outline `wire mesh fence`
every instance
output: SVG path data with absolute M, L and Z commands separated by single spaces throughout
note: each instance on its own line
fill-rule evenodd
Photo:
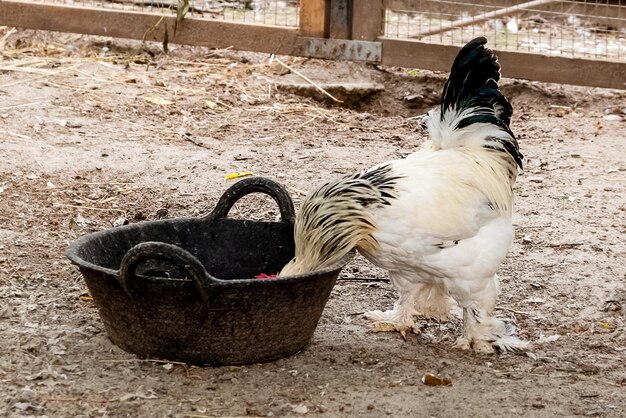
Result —
M 299 15 L 299 0 L 189 0 L 189 10 L 187 16 L 195 18 L 206 18 L 236 22 L 281 26 L 295 27 L 299 25 L 298 19 Z M 177 8 L 182 4 L 182 0 L 27 0 L 24 2 L 64 5 L 79 7 L 89 7 L 107 9 L 175 15 Z
M 386 37 L 418 39 L 425 42 L 449 45 L 461 45 L 477 36 L 483 35 L 488 37 L 492 47 L 501 50 L 521 51 L 549 55 L 612 60 L 621 62 L 626 61 L 626 2 L 605 0 L 573 1 L 559 1 L 541 0 L 524 2 L 520 1 L 430 0 L 410 1 L 390 1 L 384 17 L 384 33 Z M 402 5 L 408 9 L 407 4 L 411 4 L 411 10 L 403 10 Z

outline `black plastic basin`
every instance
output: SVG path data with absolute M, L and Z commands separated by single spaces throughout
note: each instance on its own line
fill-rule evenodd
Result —
M 266 178 L 252 177 L 238 182 L 226 191 L 211 214 L 202 218 L 186 218 L 144 222 L 110 229 L 83 236 L 71 244 L 67 251 L 68 258 L 80 268 L 110 338 L 118 346 L 143 358 L 160 358 L 197 364 L 218 365 L 232 365 L 269 361 L 296 353 L 309 343 L 341 268 L 353 258 L 353 252 L 331 268 L 304 275 L 271 279 L 255 279 L 254 275 L 277 273 L 294 255 L 293 229 L 294 209 L 292 201 L 282 186 Z M 282 220 L 278 223 L 228 219 L 227 214 L 236 201 L 247 194 L 256 192 L 266 193 L 279 205 Z

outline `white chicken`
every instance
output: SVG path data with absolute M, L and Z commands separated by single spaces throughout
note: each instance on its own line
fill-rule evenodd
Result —
M 528 343 L 514 336 L 514 326 L 494 316 L 498 287 L 497 271 L 509 249 L 513 239 L 512 216 L 513 186 L 522 163 L 517 141 L 509 127 L 512 107 L 499 90 L 500 66 L 494 53 L 484 46 L 488 40 L 480 36 L 462 48 L 454 61 L 449 78 L 444 87 L 441 106 L 429 112 L 427 122 L 430 138 L 419 150 L 404 159 L 387 162 L 364 171 L 324 184 L 307 196 L 297 216 L 295 226 L 295 257 L 283 269 L 279 275 L 302 274 L 332 265 L 355 247 L 374 264 L 388 271 L 392 285 L 400 294 L 392 310 L 366 312 L 365 317 L 373 321 L 375 331 L 418 332 L 414 316 L 448 318 L 451 298 L 463 309 L 463 334 L 457 339 L 456 346 L 489 354 L 497 348 L 503 351 L 524 349 Z

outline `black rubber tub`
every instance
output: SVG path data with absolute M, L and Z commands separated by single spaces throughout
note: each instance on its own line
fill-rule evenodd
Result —
M 111 340 L 121 348 L 142 358 L 160 358 L 197 364 L 216 365 L 233 365 L 269 361 L 296 353 L 309 343 L 341 268 L 353 258 L 352 253 L 331 268 L 303 275 L 270 279 L 255 279 L 256 274 L 276 274 L 294 255 L 293 227 L 295 206 L 281 185 L 265 178 L 251 177 L 236 183 L 224 193 L 213 212 L 202 218 L 186 218 L 144 222 L 110 229 L 83 236 L 71 244 L 66 255 L 81 271 Z M 236 201 L 245 195 L 256 192 L 268 194 L 277 202 L 282 218 L 280 222 L 264 222 L 228 219 L 227 214 Z

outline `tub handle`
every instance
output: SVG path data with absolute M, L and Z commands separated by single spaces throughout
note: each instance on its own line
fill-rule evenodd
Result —
M 126 252 L 122 260 L 119 272 L 120 284 L 129 296 L 131 295 L 130 288 L 131 282 L 135 276 L 136 269 L 141 261 L 152 259 L 164 259 L 172 262 L 183 268 L 192 279 L 203 301 L 208 299 L 207 291 L 210 284 L 218 281 L 209 274 L 203 265 L 197 258 L 187 251 L 180 247 L 168 243 L 153 241 L 147 241 L 136 245 Z
M 293 224 L 295 221 L 295 211 L 293 203 L 286 189 L 280 184 L 268 178 L 262 177 L 249 177 L 239 181 L 226 190 L 218 202 L 215 208 L 206 218 L 225 218 L 234 204 L 240 199 L 245 196 L 252 193 L 263 193 L 272 197 L 279 207 L 282 221 Z

